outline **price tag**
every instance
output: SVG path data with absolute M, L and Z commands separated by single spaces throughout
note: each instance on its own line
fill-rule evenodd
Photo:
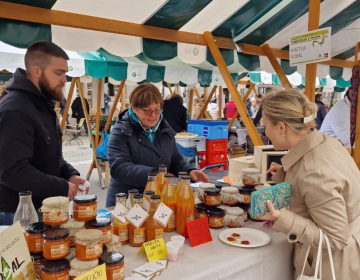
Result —
M 159 238 L 142 244 L 142 246 L 138 253 L 139 254 L 146 252 L 146 253 L 149 263 L 168 257 L 166 245 L 163 238 Z
M 98 266 L 91 270 L 85 273 L 80 276 L 76 277 L 75 280 L 86 280 L 90 279 L 103 280 L 107 280 L 105 264 L 101 264 L 103 265 Z
M 126 214 L 130 211 L 120 203 L 119 204 L 118 203 L 112 212 L 112 215 L 123 223 L 126 223 Z
M 139 228 L 145 221 L 149 215 L 144 209 L 137 204 L 135 204 L 131 210 L 126 214 L 126 218 L 135 228 Z
M 171 216 L 173 212 L 173 210 L 164 204 L 162 203 L 160 203 L 160 204 L 157 209 L 157 210 L 154 215 L 154 220 L 155 220 L 160 223 L 163 227 L 166 227 Z
M 212 241 L 212 239 L 210 231 L 208 222 L 208 218 L 200 218 L 202 219 L 197 219 L 192 221 L 186 222 L 187 231 L 189 238 L 191 246 L 193 247 Z

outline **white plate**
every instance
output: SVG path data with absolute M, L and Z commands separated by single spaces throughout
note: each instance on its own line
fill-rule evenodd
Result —
M 262 231 L 254 229 L 248 228 L 235 228 L 231 229 L 228 229 L 221 232 L 219 236 L 219 239 L 225 243 L 231 245 L 239 247 L 247 248 L 251 248 L 260 247 L 268 244 L 271 240 L 270 236 L 266 233 Z M 227 240 L 227 237 L 230 237 L 233 233 L 237 233 L 241 236 L 236 242 L 231 242 Z M 246 240 L 250 242 L 250 244 L 249 245 L 245 245 L 241 244 L 241 241 L 245 241 Z

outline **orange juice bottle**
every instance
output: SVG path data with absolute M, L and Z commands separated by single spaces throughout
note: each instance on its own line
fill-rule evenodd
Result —
M 143 195 L 145 196 L 145 192 L 149 190 L 150 190 L 154 191 L 156 195 L 160 195 L 161 194 L 160 190 L 158 186 L 157 178 L 157 174 L 156 172 L 152 172 L 148 174 L 148 181 L 145 188 Z
M 170 174 L 166 174 L 164 177 L 164 187 L 163 189 L 161 198 L 163 203 L 171 209 L 173 210 L 173 211 L 169 220 L 166 229 L 165 227 L 165 232 L 171 232 L 175 230 L 176 226 L 176 212 L 177 200 L 176 191 L 175 187 L 173 183 L 173 178 L 174 176 Z
M 182 184 L 178 200 L 177 201 L 176 227 L 177 234 L 178 233 L 182 235 L 184 232 L 185 226 L 187 221 L 191 221 L 195 219 L 195 198 L 192 190 L 190 184 L 190 176 L 183 176 L 184 183 Z
M 164 164 L 160 164 L 159 167 L 159 173 L 157 174 L 157 178 L 158 186 L 160 190 L 160 192 L 162 191 L 164 184 L 164 175 L 167 174 L 167 166 Z
M 124 223 L 119 220 L 115 218 L 113 218 L 113 234 L 118 236 L 119 238 L 119 240 L 123 245 L 128 244 L 128 239 L 129 223 L 127 220 L 126 223 Z M 125 208 L 126 206 L 126 194 L 124 193 L 117 193 L 116 196 L 116 204 L 122 204 Z
M 146 240 L 146 222 L 144 222 L 139 228 L 135 228 L 130 222 L 129 225 L 129 242 L 130 246 L 135 247 L 141 247 L 142 245 Z M 143 199 L 142 194 L 135 194 L 133 197 L 133 201 L 134 205 L 137 204 L 142 207 L 143 207 Z
M 146 222 L 146 241 L 150 241 L 155 239 L 162 238 L 164 234 L 164 228 L 161 224 L 154 220 L 154 215 L 161 201 L 161 196 L 159 195 L 152 195 L 151 198 L 149 215 L 150 215 L 147 221 Z
M 188 175 L 187 172 L 179 172 L 178 175 L 178 179 L 176 187 L 176 192 L 177 198 L 179 198 L 180 190 L 181 190 L 181 186 L 183 182 L 182 176 L 186 176 Z

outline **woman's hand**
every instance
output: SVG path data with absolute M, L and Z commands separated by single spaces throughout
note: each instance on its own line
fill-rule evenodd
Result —
M 269 169 L 268 169 L 266 173 L 271 173 L 273 175 L 277 173 L 282 167 L 283 166 L 274 162 L 272 162 Z
M 208 176 L 204 173 L 198 170 L 192 170 L 189 174 L 190 178 L 194 181 L 197 182 L 199 181 L 204 182 L 206 183 L 210 181 L 209 180 Z
M 279 218 L 280 214 L 280 210 L 276 210 L 274 207 L 273 203 L 269 200 L 267 200 L 267 205 L 269 209 L 269 212 L 266 214 L 260 217 L 259 218 L 259 219 L 264 220 L 276 221 Z

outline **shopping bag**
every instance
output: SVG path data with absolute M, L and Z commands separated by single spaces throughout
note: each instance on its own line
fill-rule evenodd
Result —
M 102 137 L 103 135 L 103 139 L 99 146 L 96 148 L 96 152 L 99 158 L 107 159 L 107 152 L 108 138 L 109 138 L 107 133 L 108 132 L 104 131 Z

